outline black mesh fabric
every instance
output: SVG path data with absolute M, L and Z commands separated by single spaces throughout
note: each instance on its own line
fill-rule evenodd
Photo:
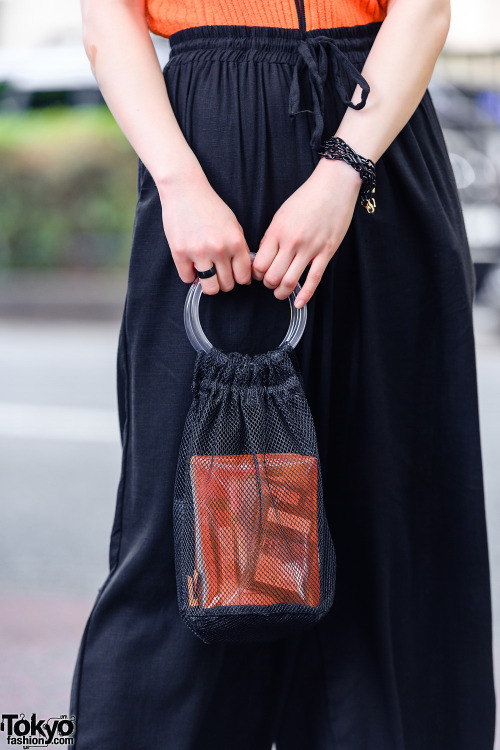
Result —
M 336 576 L 336 556 L 324 509 L 321 474 L 315 429 L 294 347 L 286 344 L 278 349 L 258 354 L 225 353 L 216 348 L 197 354 L 192 384 L 193 399 L 187 415 L 178 458 L 174 503 L 174 537 L 177 590 L 180 613 L 186 623 L 204 642 L 270 641 L 296 632 L 316 623 L 332 607 Z

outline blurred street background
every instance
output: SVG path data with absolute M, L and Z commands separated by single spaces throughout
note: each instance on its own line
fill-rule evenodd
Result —
M 0 0 L 0 513 L 0 711 L 47 717 L 68 713 L 70 685 L 79 642 L 97 592 L 108 572 L 108 548 L 121 463 L 115 377 L 118 332 L 124 302 L 136 192 L 136 157 L 102 101 L 81 43 L 79 0 Z M 494 615 L 496 678 L 500 673 L 500 253 L 500 3 L 496 0 L 452 0 L 453 25 L 429 87 L 443 128 L 462 202 L 477 279 L 475 325 Z M 168 41 L 152 36 L 162 66 L 168 58 Z

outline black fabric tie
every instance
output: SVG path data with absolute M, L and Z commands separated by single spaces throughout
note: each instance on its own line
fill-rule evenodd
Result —
M 324 86 L 328 70 L 328 55 L 327 50 L 332 53 L 332 60 L 334 64 L 334 78 L 337 89 L 342 98 L 343 103 L 352 108 L 358 110 L 364 107 L 370 89 L 369 84 L 348 58 L 339 48 L 331 37 L 324 35 L 318 35 L 301 39 L 298 44 L 298 56 L 294 67 L 292 81 L 289 94 L 289 113 L 291 117 L 303 112 L 309 112 L 315 114 L 315 127 L 310 142 L 311 147 L 315 150 L 319 148 L 324 125 Z M 306 109 L 299 110 L 300 100 L 300 89 L 298 75 L 299 68 L 302 60 L 306 63 L 311 87 L 313 102 L 313 110 Z M 341 67 L 362 87 L 361 100 L 356 105 L 351 101 L 343 81 Z M 319 61 L 315 49 L 319 47 Z

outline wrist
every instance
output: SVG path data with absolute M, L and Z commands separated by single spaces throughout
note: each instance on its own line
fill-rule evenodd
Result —
M 347 123 L 342 122 L 333 135 L 342 139 L 361 156 L 372 161 L 376 164 L 380 156 L 379 150 L 378 137 L 376 132 L 358 132 L 359 128 L 352 124 L 347 127 Z
M 360 194 L 360 199 L 361 205 L 370 213 L 374 212 L 376 206 L 374 192 L 375 194 L 376 177 L 375 163 L 371 160 L 358 154 L 350 145 L 339 136 L 332 136 L 325 140 L 318 152 L 321 156 L 329 160 L 336 161 L 343 161 L 348 166 L 352 167 L 359 175 L 361 179 Z
M 321 157 L 316 167 L 315 172 L 325 180 L 327 184 L 333 183 L 337 186 L 341 182 L 342 186 L 354 195 L 358 194 L 362 184 L 362 179 L 359 173 L 353 167 L 341 160 L 334 160 Z
M 185 185 L 192 187 L 197 184 L 206 184 L 207 180 L 206 176 L 197 160 L 195 164 L 183 165 L 182 167 L 164 172 L 153 174 L 152 175 L 160 195 L 168 195 Z

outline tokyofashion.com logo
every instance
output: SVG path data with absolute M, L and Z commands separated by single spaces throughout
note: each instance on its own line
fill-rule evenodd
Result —
M 24 713 L 18 714 L 5 713 L 1 714 L 0 731 L 6 732 L 6 741 L 8 745 L 20 746 L 24 748 L 37 747 L 45 747 L 51 745 L 73 745 L 76 720 L 75 716 L 62 715 L 58 718 L 52 717 L 45 719 L 37 719 L 36 713 L 32 713 L 30 719 L 26 718 Z

